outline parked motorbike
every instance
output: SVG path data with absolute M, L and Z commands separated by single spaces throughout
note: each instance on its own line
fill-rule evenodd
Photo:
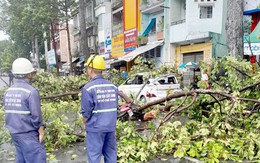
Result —
M 122 120 L 120 121 L 134 120 L 132 121 L 137 120 L 142 120 L 143 116 L 143 114 L 141 110 L 140 112 L 137 108 L 141 106 L 135 104 L 132 102 L 128 102 L 124 104 L 120 106 L 119 105 L 118 114 L 118 119 Z

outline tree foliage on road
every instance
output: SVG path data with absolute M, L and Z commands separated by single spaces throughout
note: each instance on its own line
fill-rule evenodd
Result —
M 118 152 L 118 162 L 146 162 L 154 157 L 161 158 L 167 155 L 181 158 L 188 156 L 207 162 L 220 162 L 223 160 L 232 160 L 237 162 L 246 160 L 257 161 L 260 157 L 260 138 L 259 134 L 260 124 L 259 114 L 260 106 L 260 87 L 259 83 L 260 77 L 260 71 L 258 66 L 254 74 L 250 63 L 243 60 L 238 60 L 231 57 L 227 57 L 220 60 L 212 61 L 212 66 L 210 78 L 212 82 L 211 90 L 200 90 L 180 92 L 175 94 L 169 94 L 169 97 L 175 97 L 174 101 L 168 101 L 164 103 L 163 107 L 171 106 L 169 111 L 149 122 L 144 126 L 145 132 L 141 132 L 137 125 L 133 122 L 129 121 L 125 122 L 118 121 L 117 128 Z M 81 126 L 80 103 L 80 94 L 75 93 L 71 94 L 71 92 L 79 92 L 79 86 L 85 83 L 89 80 L 85 75 L 81 76 L 70 76 L 65 79 L 46 74 L 39 74 L 34 84 L 39 89 L 42 100 L 42 104 L 43 116 L 47 126 L 45 135 L 46 149 L 50 152 L 49 159 L 55 159 L 55 156 L 51 154 L 54 150 L 68 146 L 69 143 L 83 140 L 85 132 Z M 1 139 L 0 144 L 10 140 L 8 133 L 3 125 L 4 109 L 0 109 L 0 120 L 2 125 L 0 131 Z M 176 71 L 176 69 L 162 67 L 157 69 L 156 72 L 160 73 Z M 114 82 L 120 78 L 121 73 L 116 73 L 109 77 Z M 144 113 L 149 110 L 158 108 L 159 106 L 143 109 Z M 145 65 L 136 65 L 136 73 L 138 68 L 145 67 Z M 52 95 L 65 94 L 67 96 L 54 96 Z M 151 71 L 155 73 L 154 67 L 150 67 Z M 158 128 L 159 122 L 165 122 Z

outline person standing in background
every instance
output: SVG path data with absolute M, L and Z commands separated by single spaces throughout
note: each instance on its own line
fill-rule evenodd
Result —
M 201 76 L 201 81 L 203 85 L 203 89 L 209 89 L 209 83 L 208 82 L 209 78 L 207 72 L 207 70 L 203 70 Z
M 12 72 L 10 71 L 8 72 L 9 82 L 9 88 L 13 83 L 14 85 L 13 78 L 14 80 L 14 76 Z
M 12 140 L 16 148 L 16 163 L 46 163 L 46 154 L 43 140 L 44 134 L 44 130 L 41 110 L 40 101 L 39 91 L 30 84 L 34 71 L 33 65 L 28 59 L 24 58 L 18 58 L 13 62 L 12 67 L 12 71 L 16 79 L 17 77 L 17 82 L 7 89 L 3 97 L 3 99 L 5 110 L 5 125 L 9 130 L 11 134 Z

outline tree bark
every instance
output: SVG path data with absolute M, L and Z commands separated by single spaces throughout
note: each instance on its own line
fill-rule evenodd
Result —
M 45 54 L 46 66 L 47 72 L 49 70 L 49 66 L 48 55 L 48 44 L 46 36 L 46 32 L 43 33 L 44 39 L 44 44 Z
M 33 36 L 32 39 L 32 56 L 29 57 L 32 57 L 34 60 L 35 58 L 35 36 Z
M 227 42 L 228 52 L 231 56 L 236 57 L 242 57 L 242 59 L 244 54 L 243 49 L 243 25 L 243 0 L 228 0 L 227 3 L 227 9 L 228 7 L 227 14 L 227 20 L 226 24 Z
M 69 64 L 70 70 L 71 72 L 72 70 L 72 58 L 71 51 L 70 36 L 70 31 L 69 26 L 68 19 L 66 19 L 66 26 L 67 38 L 68 48 L 69 56 L 69 60 L 70 66 Z M 70 17 L 68 15 L 68 9 L 69 8 L 65 7 L 65 11 L 66 17 Z M 67 1 L 64 2 L 67 3 Z M 64 5 L 67 6 L 67 4 Z
M 84 0 L 79 0 L 79 17 L 80 33 L 80 53 L 84 55 L 86 60 L 89 56 L 89 50 L 87 37 L 86 24 L 85 18 L 86 8 L 86 4 Z
M 56 50 L 56 43 L 55 39 L 53 26 L 54 24 L 55 23 L 51 22 L 51 33 L 53 44 L 55 56 L 56 64 L 56 70 L 57 68 L 56 72 L 56 76 L 59 76 L 59 67 L 58 58 Z

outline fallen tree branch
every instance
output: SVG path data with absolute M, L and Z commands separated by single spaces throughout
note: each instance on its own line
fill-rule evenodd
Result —
M 255 87 L 259 85 L 260 85 L 260 81 L 251 85 L 246 86 L 243 88 L 238 91 L 241 92 L 242 92 Z M 218 101 L 215 101 L 217 100 L 213 101 L 209 103 L 208 104 L 208 105 L 212 105 Z M 225 97 L 221 99 L 220 98 L 219 102 L 222 101 L 226 100 L 228 98 Z
M 152 106 L 158 104 L 162 103 L 166 101 L 173 100 L 171 99 L 182 97 L 188 95 L 186 96 L 190 96 L 194 94 L 194 93 L 201 94 L 217 94 L 223 96 L 227 98 L 234 98 L 233 96 L 229 94 L 224 91 L 218 90 L 206 90 L 196 89 L 198 90 L 194 90 L 186 92 L 180 92 L 168 95 L 167 97 L 159 99 L 155 101 L 153 101 L 141 106 L 141 107 L 137 109 L 139 110 L 143 110 Z
M 185 96 L 185 98 L 180 105 L 179 105 L 174 109 L 172 109 L 174 110 L 168 113 L 168 114 L 164 116 L 163 120 L 162 120 L 157 128 L 155 133 L 151 139 L 152 141 L 154 137 L 159 130 L 159 129 L 164 123 L 164 119 L 168 117 L 172 114 L 174 114 L 177 110 L 177 109 L 183 105 L 186 100 L 188 96 Z
M 175 112 L 177 112 L 178 108 L 180 108 L 184 103 L 187 99 L 188 96 L 185 96 L 185 98 L 180 105 L 176 107 L 173 111 L 169 112 L 163 119 L 164 119 L 164 122 L 162 123 L 164 123 L 170 119 Z
M 180 105 L 175 109 L 168 114 L 164 117 L 159 125 L 156 130 L 156 131 L 151 140 L 153 140 L 153 139 L 159 130 L 160 127 L 165 123 L 176 113 L 182 112 L 184 110 L 190 107 L 195 101 L 197 97 L 197 93 L 194 93 L 194 95 L 192 101 L 186 106 L 185 106 L 178 110 L 179 107 L 186 101 L 187 97 L 186 95 L 186 97 L 182 103 L 181 105 Z
M 236 102 L 236 100 L 234 99 L 232 99 L 232 103 L 229 110 L 225 121 L 225 125 L 224 125 L 225 127 L 228 121 L 228 119 L 230 115 L 231 111 L 234 106 L 234 105 Z
M 258 82 L 253 84 L 245 87 L 239 90 L 239 92 L 242 92 L 246 90 L 257 86 L 260 85 L 260 81 Z
M 232 65 L 228 65 L 230 66 L 243 75 L 244 75 L 251 78 L 252 77 L 245 72 L 239 69 Z
M 215 102 L 216 100 L 219 105 L 220 107 L 220 113 L 222 116 L 222 107 L 219 100 L 214 96 L 211 94 L 210 95 L 211 97 L 215 99 Z
M 51 99 L 60 98 L 66 96 L 73 95 L 77 95 L 81 92 L 71 92 L 69 93 L 65 93 L 56 95 L 46 96 L 42 96 L 41 99 Z

